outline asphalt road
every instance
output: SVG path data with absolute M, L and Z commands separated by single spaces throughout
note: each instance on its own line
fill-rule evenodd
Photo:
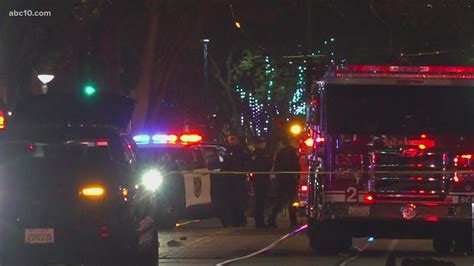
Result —
M 377 265 L 393 266 L 398 265 L 408 266 L 417 265 L 465 265 L 474 266 L 474 256 L 466 256 L 462 254 L 457 254 L 447 257 L 438 257 L 432 248 L 432 240 L 393 240 L 377 239 L 370 243 L 365 239 L 354 239 L 354 246 L 351 251 L 335 256 L 327 256 L 315 255 L 309 247 L 307 238 L 304 232 L 283 242 L 264 254 L 248 259 L 232 263 L 230 265 L 337 265 L 345 266 L 354 265 L 366 266 Z M 186 223 L 172 230 L 159 232 L 160 246 L 160 265 L 213 265 L 229 259 L 243 256 L 254 252 L 267 246 L 290 231 L 288 223 L 280 221 L 279 229 L 254 229 L 251 218 L 246 228 L 223 228 L 217 219 L 213 219 Z

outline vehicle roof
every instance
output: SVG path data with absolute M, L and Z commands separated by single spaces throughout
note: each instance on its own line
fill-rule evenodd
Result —
M 110 125 L 124 129 L 129 125 L 134 108 L 134 101 L 128 98 L 119 95 L 107 94 L 88 97 L 70 94 L 44 94 L 24 98 L 20 100 L 14 108 L 12 117 L 9 126 L 14 128 L 16 125 L 25 126 L 36 124 L 53 124 L 84 123 L 99 124 Z
M 27 140 L 39 142 L 51 142 L 69 139 L 85 139 L 114 138 L 121 134 L 125 134 L 125 132 L 119 129 L 113 127 L 93 124 L 70 124 L 66 125 L 62 124 L 48 124 L 46 125 L 8 128 L 4 134 L 0 135 L 0 141 L 23 141 Z
M 450 66 L 408 66 L 374 65 L 350 65 L 348 66 L 341 66 L 336 69 L 329 72 L 322 83 L 344 85 L 379 85 L 412 86 L 474 86 L 474 67 Z

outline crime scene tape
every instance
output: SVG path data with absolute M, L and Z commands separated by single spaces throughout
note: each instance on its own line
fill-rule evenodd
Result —
M 247 255 L 240 257 L 227 260 L 216 264 L 216 266 L 221 266 L 229 264 L 233 262 L 235 262 L 254 257 L 258 255 L 262 254 L 270 250 L 282 242 L 302 232 L 307 229 L 308 225 L 309 224 L 306 224 L 285 235 L 273 242 L 269 245 L 261 249 Z
M 208 174 L 217 175 L 256 175 L 269 174 L 273 175 L 284 174 L 312 174 L 316 175 L 343 174 L 366 174 L 370 175 L 381 174 L 395 174 L 399 175 L 408 174 L 474 174 L 474 170 L 439 170 L 399 171 L 396 170 L 392 171 L 371 171 L 363 170 L 341 171 L 317 171 L 313 172 L 303 171 L 244 171 L 220 171 L 213 170 L 209 171 L 171 171 L 162 173 L 163 175 L 184 174 L 189 174 L 204 175 Z

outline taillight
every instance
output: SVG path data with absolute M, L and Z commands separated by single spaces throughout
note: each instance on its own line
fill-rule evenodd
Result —
M 6 122 L 5 117 L 3 111 L 0 111 L 0 130 L 4 130 L 6 127 Z
M 361 165 L 363 162 L 363 156 L 361 155 L 343 154 L 341 154 L 336 156 L 336 164 L 340 166 L 346 166 L 357 165 Z

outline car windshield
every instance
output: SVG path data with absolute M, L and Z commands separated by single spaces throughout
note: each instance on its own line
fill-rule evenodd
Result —
M 0 160 L 5 164 L 12 162 L 41 161 L 64 161 L 62 160 L 81 162 L 87 162 L 97 164 L 106 163 L 112 161 L 112 155 L 109 148 L 106 146 L 101 146 L 91 145 L 92 142 L 89 142 L 77 140 L 72 140 L 62 143 L 38 143 L 22 142 L 0 143 Z
M 174 169 L 181 168 L 190 163 L 194 161 L 193 153 L 191 149 L 184 147 L 149 147 L 145 148 L 138 148 L 138 156 L 143 160 L 150 164 L 157 165 L 163 168 Z
M 472 122 L 474 118 L 474 87 L 444 86 L 394 86 L 372 85 L 329 85 L 326 92 L 327 101 L 326 106 L 328 131 L 336 133 L 411 133 L 430 132 L 444 134 L 462 133 L 470 135 L 474 134 L 474 126 Z

